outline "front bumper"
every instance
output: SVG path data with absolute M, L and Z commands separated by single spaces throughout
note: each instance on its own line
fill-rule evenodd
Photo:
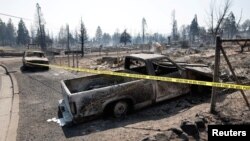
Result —
M 66 124 L 64 125 L 71 124 L 73 120 L 73 117 L 66 105 L 64 100 L 62 99 L 60 100 L 59 101 L 59 107 L 58 105 L 59 111 L 62 115 L 62 117 Z
M 49 68 L 48 64 L 49 66 L 49 62 L 43 61 L 35 62 L 29 61 L 25 61 L 24 64 L 24 66 L 34 68 Z M 42 64 L 40 65 L 35 65 L 37 64 Z M 35 64 L 32 64 L 33 63 Z

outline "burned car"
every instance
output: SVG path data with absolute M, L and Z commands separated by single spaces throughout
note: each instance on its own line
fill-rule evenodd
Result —
M 59 111 L 66 123 L 78 122 L 103 113 L 111 113 L 116 117 L 120 117 L 126 114 L 131 110 L 139 109 L 146 106 L 192 92 L 199 93 L 206 93 L 211 87 L 169 82 L 160 81 L 143 79 L 138 79 L 118 76 L 114 76 L 99 74 L 101 75 L 94 75 L 66 80 L 62 80 L 61 83 L 63 99 L 59 101 Z M 212 79 L 212 71 L 208 66 L 200 64 L 188 64 L 184 62 L 176 62 L 163 55 L 153 54 L 133 54 L 125 57 L 125 63 L 123 72 L 134 74 L 140 74 L 158 76 L 189 79 L 211 81 Z
M 35 51 L 27 50 L 29 51 L 25 51 L 23 57 L 23 66 L 25 69 L 30 68 L 40 68 L 49 69 L 49 66 L 42 66 L 33 64 L 29 64 L 32 63 L 43 64 L 48 65 L 49 63 L 49 61 L 47 57 L 46 57 L 44 52 L 40 51 Z

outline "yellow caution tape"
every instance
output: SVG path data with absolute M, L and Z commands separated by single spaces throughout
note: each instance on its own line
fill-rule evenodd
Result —
M 83 72 L 97 74 L 102 74 L 118 76 L 134 78 L 142 79 L 155 80 L 170 82 L 188 84 L 193 84 L 198 85 L 215 87 L 226 88 L 235 89 L 246 90 L 250 90 L 250 86 L 245 85 L 233 84 L 224 83 L 216 82 L 212 82 L 196 80 L 187 79 L 177 78 L 165 77 L 148 75 L 136 74 L 125 73 L 121 72 L 117 72 L 101 70 L 97 70 L 82 68 L 75 68 L 63 66 L 53 65 L 41 64 L 35 63 L 31 63 L 27 62 L 28 64 L 41 66 L 52 67 L 56 68 Z

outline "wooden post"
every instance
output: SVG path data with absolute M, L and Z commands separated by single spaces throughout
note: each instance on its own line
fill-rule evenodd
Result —
M 68 67 L 70 67 L 70 59 L 69 55 L 70 51 L 69 44 L 69 26 L 67 24 L 67 43 L 68 57 Z
M 60 67 L 62 65 L 61 61 L 61 57 L 59 57 L 60 61 Z
M 81 38 L 80 36 L 81 40 L 81 55 L 82 53 L 81 57 L 84 57 L 84 41 L 86 40 L 85 37 L 85 31 L 83 31 L 87 29 L 84 29 L 83 23 L 81 18 Z
M 78 53 L 77 51 L 76 58 L 76 65 L 78 69 L 79 66 L 79 62 Z
M 220 36 L 217 36 L 216 39 L 215 57 L 214 71 L 213 78 L 213 82 L 218 82 L 219 80 L 219 74 L 220 58 L 220 47 L 222 44 Z M 213 87 L 212 90 L 211 102 L 210 111 L 211 113 L 215 113 L 216 99 L 218 90 L 217 89 L 219 88 Z
M 73 49 L 72 53 L 73 61 L 73 67 L 75 67 L 75 53 Z

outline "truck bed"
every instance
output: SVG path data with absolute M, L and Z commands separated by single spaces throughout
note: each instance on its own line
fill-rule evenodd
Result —
M 137 79 L 117 76 L 103 75 L 92 75 L 94 76 L 90 76 L 78 78 L 68 80 L 64 80 L 64 82 L 66 86 L 70 92 L 72 94 L 80 92 L 94 89 L 99 88 L 115 85 L 124 83 L 132 81 Z

